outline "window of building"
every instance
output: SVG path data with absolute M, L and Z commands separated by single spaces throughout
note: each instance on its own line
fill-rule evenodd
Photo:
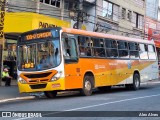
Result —
M 103 2 L 103 9 L 102 16 L 105 17 L 106 17 L 115 21 L 118 21 L 119 19 L 119 6 L 110 2 L 109 2 L 105 0 Z
M 127 15 L 127 20 L 130 21 L 131 21 L 132 15 L 132 13 L 129 9 Z
M 122 8 L 122 19 L 126 19 L 126 9 L 124 8 Z
M 60 0 L 40 0 L 41 3 L 43 3 L 51 5 L 56 7 L 60 7 Z
M 132 0 L 136 5 L 137 6 L 140 8 L 144 8 L 145 6 L 145 0 Z
M 113 19 L 114 21 L 118 21 L 119 19 L 119 6 L 114 4 L 113 7 Z
M 73 8 L 77 8 L 76 7 L 73 2 L 65 1 L 64 5 L 64 9 L 68 10 L 72 10 Z
M 106 17 L 112 19 L 113 17 L 113 4 L 107 1 L 103 1 L 103 17 Z
M 132 16 L 133 27 L 140 28 L 138 29 L 143 29 L 143 28 L 144 20 L 143 22 L 144 17 L 143 16 L 139 14 L 134 12 Z

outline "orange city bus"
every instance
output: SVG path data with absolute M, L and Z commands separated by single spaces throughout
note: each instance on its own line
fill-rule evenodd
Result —
M 18 84 L 20 92 L 44 92 L 47 98 L 52 98 L 56 96 L 58 92 L 66 90 L 80 90 L 81 94 L 87 96 L 91 95 L 93 88 L 97 88 L 100 90 L 106 90 L 111 88 L 111 86 L 119 85 L 123 85 L 129 89 L 136 90 L 140 88 L 140 83 L 150 80 L 158 78 L 158 62 L 154 42 L 152 41 L 138 39 L 134 38 L 124 37 L 116 35 L 106 34 L 86 31 L 82 30 L 66 28 L 57 27 L 55 28 L 39 29 L 23 33 L 19 38 L 18 43 L 18 57 L 17 61 L 18 69 Z

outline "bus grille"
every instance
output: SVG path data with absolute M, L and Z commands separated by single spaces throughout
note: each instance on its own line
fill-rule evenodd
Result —
M 38 89 L 45 88 L 47 84 L 40 84 L 36 85 L 30 85 L 31 89 Z
M 47 72 L 49 73 L 36 74 L 25 74 L 24 76 L 28 78 L 40 78 L 49 76 L 52 72 Z

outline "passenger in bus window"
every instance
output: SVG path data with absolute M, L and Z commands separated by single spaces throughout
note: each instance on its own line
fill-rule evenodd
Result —
M 69 43 L 68 38 L 64 38 L 63 43 L 63 52 L 64 56 L 71 56 L 70 51 L 70 47 Z
M 91 48 L 87 47 L 89 48 L 86 48 L 87 56 L 91 56 Z
M 84 47 L 80 47 L 80 54 L 81 56 L 85 56 L 86 54 L 85 48 Z
M 93 56 L 98 57 L 99 57 L 99 55 L 98 48 L 97 50 L 95 47 Z
M 104 47 L 104 44 L 103 39 L 100 39 L 100 47 Z
M 43 55 L 42 56 L 42 57 L 40 61 L 40 65 L 41 64 L 47 63 L 47 55 L 45 54 Z
M 37 69 L 39 69 L 39 70 L 43 68 L 50 68 L 51 66 L 49 60 L 49 56 L 48 58 L 47 54 L 43 54 L 41 60 L 40 59 L 40 64 L 37 65 Z
M 115 41 L 113 41 L 112 44 L 112 48 L 117 48 L 117 47 L 119 44 Z
M 52 51 L 48 57 L 49 64 L 52 66 L 56 66 L 55 59 L 55 53 L 53 52 Z
M 85 46 L 88 47 L 93 47 L 93 40 L 89 37 L 87 37 L 86 40 Z
M 113 55 L 113 51 L 110 50 L 112 49 L 106 49 L 107 57 L 115 56 Z
M 100 57 L 105 57 L 105 53 L 104 48 L 99 48 L 98 51 Z

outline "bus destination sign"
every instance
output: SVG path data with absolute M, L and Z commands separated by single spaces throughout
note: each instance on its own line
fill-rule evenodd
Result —
M 50 32 L 41 32 L 43 33 L 38 33 L 30 34 L 25 36 L 26 40 L 30 40 L 39 39 L 45 38 L 52 37 L 52 33 Z

